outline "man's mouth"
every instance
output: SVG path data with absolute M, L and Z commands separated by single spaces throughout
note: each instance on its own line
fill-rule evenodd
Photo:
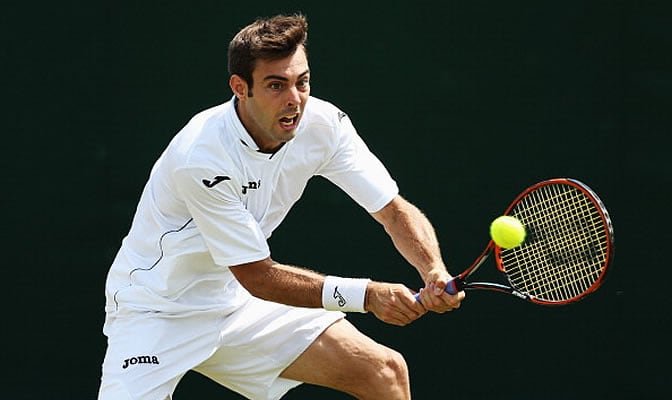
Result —
M 292 114 L 286 115 L 279 119 L 280 125 L 285 129 L 295 129 L 298 122 L 299 117 L 299 113 L 294 113 Z

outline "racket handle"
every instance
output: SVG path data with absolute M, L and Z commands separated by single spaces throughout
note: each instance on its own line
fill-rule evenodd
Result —
M 457 294 L 463 288 L 462 285 L 462 281 L 458 278 L 460 277 L 454 277 L 448 281 L 445 288 L 445 292 L 446 292 L 452 295 Z M 421 302 L 419 293 L 417 293 L 413 296 L 415 297 L 416 301 Z

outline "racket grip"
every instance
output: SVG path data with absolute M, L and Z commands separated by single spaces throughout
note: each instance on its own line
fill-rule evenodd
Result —
M 456 294 L 461 290 L 462 290 L 461 280 L 457 277 L 450 279 L 447 283 L 444 291 L 452 295 Z M 414 294 L 416 301 L 421 302 L 419 293 Z

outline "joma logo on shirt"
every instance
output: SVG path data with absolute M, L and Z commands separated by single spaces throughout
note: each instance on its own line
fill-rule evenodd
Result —
M 157 356 L 135 356 L 137 357 L 132 357 L 125 360 L 122 368 L 125 369 L 131 366 L 139 364 L 160 364 L 159 360 Z
M 231 178 L 227 176 L 219 176 L 219 175 L 214 177 L 212 181 L 211 181 L 207 179 L 203 179 L 202 182 L 206 187 L 211 188 L 218 184 L 219 183 L 226 180 L 230 180 Z
M 247 186 L 243 185 L 242 188 L 242 192 L 243 194 L 247 194 L 248 189 L 256 190 L 257 189 L 261 186 L 261 180 L 256 181 L 258 182 L 248 182 L 248 184 Z
M 229 176 L 217 175 L 212 180 L 206 179 L 202 179 L 202 183 L 208 188 L 212 188 L 216 185 L 224 181 L 232 180 Z M 261 185 L 261 180 L 255 182 L 251 181 L 246 185 L 242 185 L 242 194 L 247 194 L 248 190 L 254 190 L 258 189 Z

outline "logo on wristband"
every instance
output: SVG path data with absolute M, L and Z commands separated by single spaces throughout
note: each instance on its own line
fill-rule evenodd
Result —
M 333 276 L 325 276 L 324 283 L 322 289 L 322 305 L 326 310 L 348 312 L 357 312 L 366 313 L 365 306 L 366 289 L 370 279 L 354 278 L 345 278 Z
M 347 303 L 346 299 L 344 298 L 338 290 L 338 286 L 337 285 L 334 289 L 333 298 L 336 299 L 337 299 L 339 308 L 340 307 L 344 307 Z

